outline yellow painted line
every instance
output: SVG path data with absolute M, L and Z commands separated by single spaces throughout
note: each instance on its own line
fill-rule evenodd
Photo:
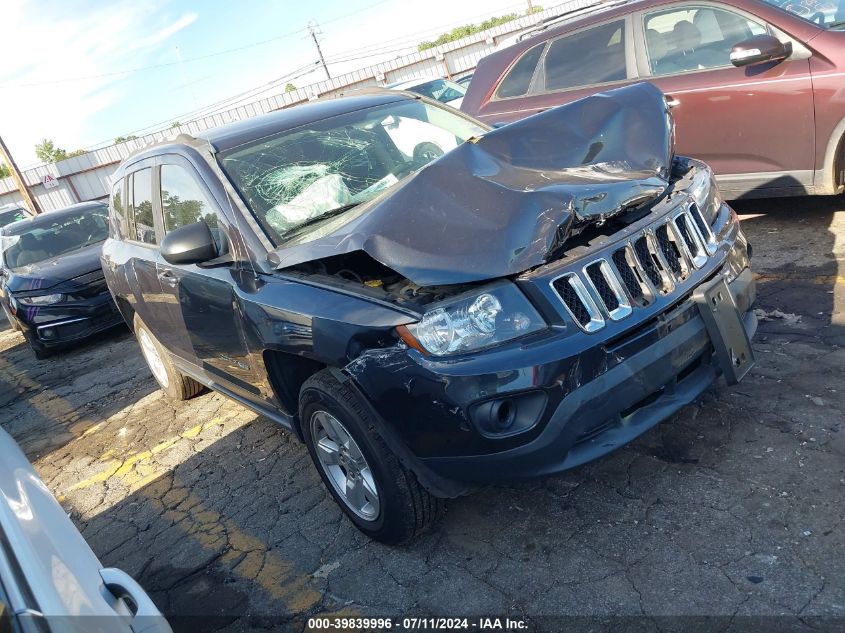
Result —
M 173 447 L 182 439 L 194 439 L 205 429 L 220 423 L 219 419 L 215 419 L 203 425 L 197 425 L 185 431 L 179 435 L 168 439 L 148 450 L 133 454 L 123 460 L 115 459 L 108 459 L 113 451 L 108 451 L 97 461 L 106 461 L 105 467 L 102 471 L 75 484 L 69 491 L 82 490 L 107 481 L 113 478 L 119 479 L 133 492 L 168 471 L 147 463 L 152 457 Z
M 825 284 L 836 285 L 840 285 L 845 284 L 845 276 L 839 275 L 822 275 L 800 276 L 789 274 L 776 274 L 763 273 L 755 275 L 756 280 L 763 283 L 771 281 L 797 281 L 823 285 Z
M 84 431 L 80 437 L 83 438 L 88 436 L 96 432 L 102 428 L 105 424 L 105 422 L 99 422 Z

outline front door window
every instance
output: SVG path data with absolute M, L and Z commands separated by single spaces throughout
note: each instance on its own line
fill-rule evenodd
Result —
M 730 51 L 734 45 L 755 35 L 768 33 L 765 26 L 733 12 L 708 6 L 704 7 L 685 6 L 677 9 L 650 14 L 645 17 L 646 43 L 651 72 L 656 76 L 731 66 Z

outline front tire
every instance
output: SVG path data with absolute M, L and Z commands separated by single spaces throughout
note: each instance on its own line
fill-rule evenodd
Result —
M 203 386 L 192 378 L 182 375 L 174 365 L 168 353 L 150 331 L 140 318 L 136 315 L 134 321 L 134 331 L 145 360 L 155 380 L 168 397 L 175 400 L 188 400 L 202 391 Z
M 51 353 L 50 349 L 41 344 L 34 340 L 29 335 L 25 335 L 25 338 L 36 359 L 39 360 L 44 360 L 50 357 Z
M 402 465 L 380 436 L 371 414 L 358 395 L 340 382 L 328 371 L 324 370 L 309 378 L 303 385 L 300 396 L 300 417 L 306 445 L 317 470 L 334 499 L 357 528 L 375 540 L 388 544 L 404 543 L 427 529 L 443 514 L 444 502 L 428 493 L 420 484 L 413 473 Z

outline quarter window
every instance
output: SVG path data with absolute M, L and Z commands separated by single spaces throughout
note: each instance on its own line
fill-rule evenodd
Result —
M 652 75 L 663 75 L 731 66 L 730 51 L 734 45 L 753 36 L 769 32 L 765 26 L 730 11 L 711 7 L 685 7 L 681 9 L 649 14 L 645 17 L 646 43 Z
M 132 238 L 140 242 L 150 244 L 157 245 L 157 238 L 154 223 L 152 201 L 152 168 L 145 168 L 134 173 L 132 179 L 133 187 L 133 203 L 134 233 Z
M 110 233 L 112 237 L 118 237 L 122 236 L 125 217 L 125 208 L 123 200 L 123 195 L 124 179 L 121 179 L 114 184 L 112 192 L 110 210 L 111 214 Z
M 166 164 L 161 167 L 160 173 L 161 185 L 161 197 L 165 231 L 169 232 L 177 228 L 203 220 L 209 227 L 217 243 L 219 253 L 227 252 L 227 242 L 218 224 L 218 219 L 214 209 L 197 180 L 185 169 L 177 165 Z
M 514 97 L 523 95 L 528 92 L 535 70 L 546 43 L 543 43 L 528 50 L 514 65 L 505 77 L 500 84 L 496 94 L 500 98 Z
M 625 26 L 624 19 L 588 29 L 553 41 L 546 55 L 544 64 L 545 76 L 545 88 L 550 91 L 623 80 L 627 78 L 625 46 Z

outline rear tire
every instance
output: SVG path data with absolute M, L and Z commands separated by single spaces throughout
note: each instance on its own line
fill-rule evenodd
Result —
M 201 384 L 192 378 L 185 376 L 176 368 L 167 352 L 150 331 L 140 318 L 136 315 L 134 321 L 134 331 L 145 360 L 155 380 L 168 397 L 175 400 L 187 400 L 199 394 L 203 388 Z
M 444 511 L 444 501 L 431 495 L 419 482 L 413 472 L 404 467 L 382 439 L 372 415 L 356 393 L 341 383 L 326 369 L 307 379 L 300 392 L 300 413 L 306 446 L 319 473 L 331 495 L 356 527 L 372 539 L 388 544 L 398 544 L 408 541 L 426 530 L 437 521 Z M 361 504 L 355 502 L 356 481 L 360 481 L 366 496 Z M 333 450 L 337 448 L 337 458 L 327 457 Z M 350 440 L 345 442 L 335 442 L 338 437 Z M 326 462 L 336 461 L 328 467 Z M 330 427 L 336 431 L 325 432 Z

